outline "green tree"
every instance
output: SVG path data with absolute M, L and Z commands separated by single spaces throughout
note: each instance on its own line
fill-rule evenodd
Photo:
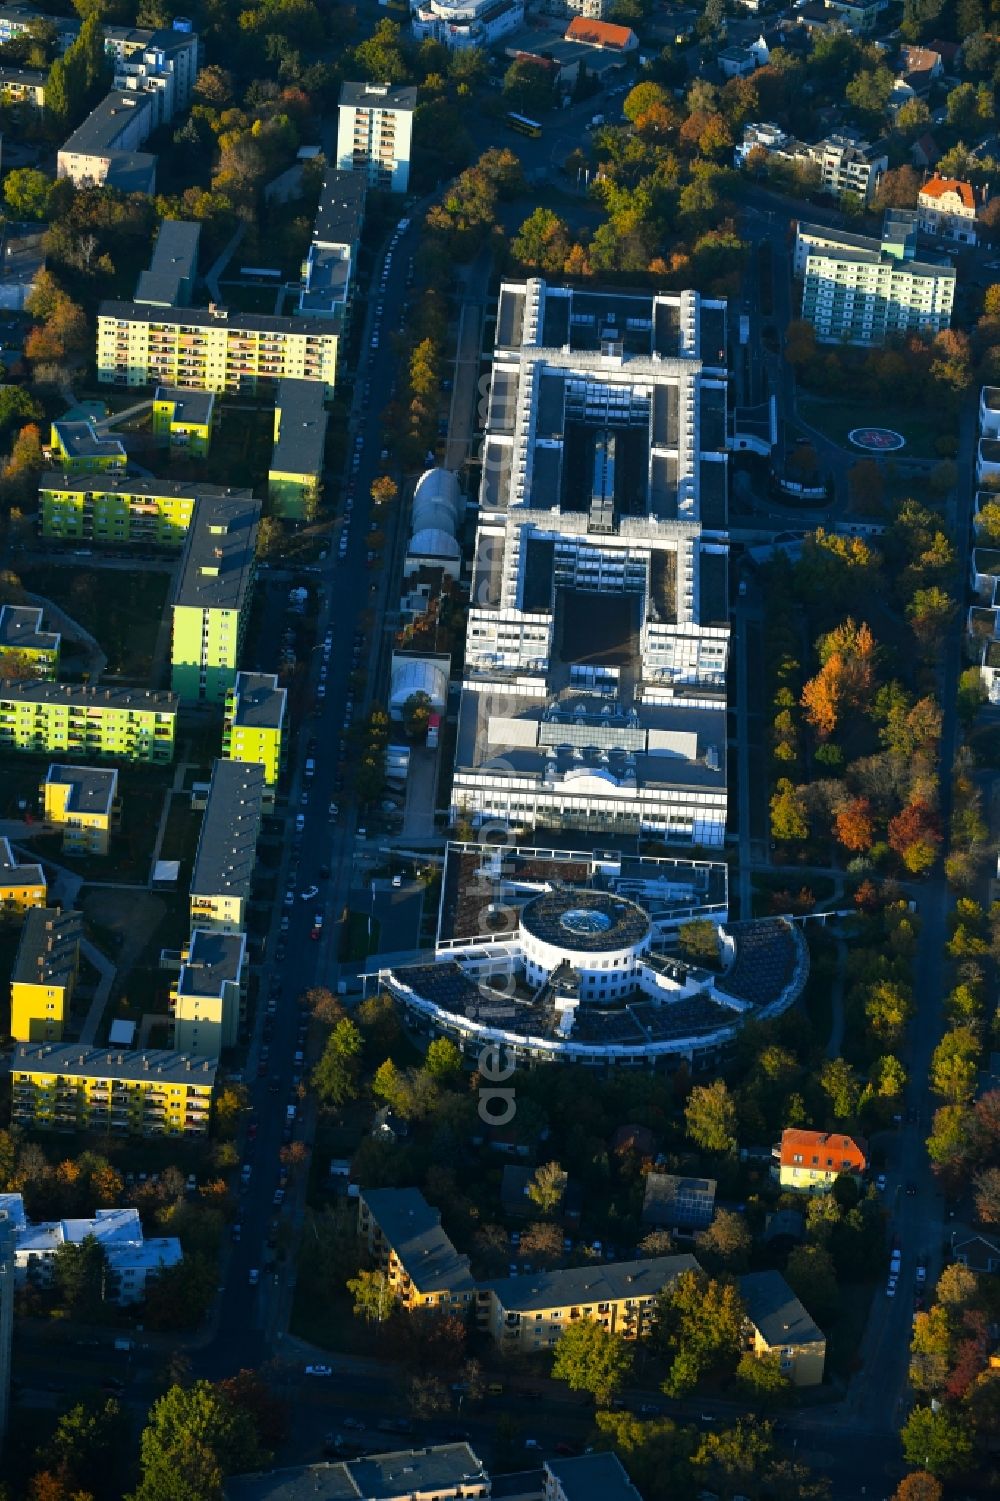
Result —
M 462 1076 L 462 1055 L 460 1049 L 450 1039 L 441 1037 L 433 1040 L 428 1045 L 423 1067 L 429 1076 L 445 1085 L 455 1084 Z
M 724 1081 L 715 1080 L 711 1085 L 693 1087 L 685 1108 L 686 1133 L 695 1143 L 706 1151 L 719 1154 L 733 1154 L 737 1144 L 737 1106 Z
M 607 1406 L 625 1382 L 632 1368 L 634 1349 L 621 1334 L 608 1332 L 600 1323 L 582 1317 L 564 1330 L 556 1346 L 551 1375 L 556 1379 L 565 1381 L 572 1390 L 588 1392 L 601 1406 Z
M 66 1242 L 57 1247 L 52 1260 L 52 1279 L 60 1299 L 68 1310 L 83 1317 L 95 1315 L 104 1298 L 107 1273 L 107 1259 L 103 1248 L 94 1235 L 88 1235 L 80 1243 Z
M 780 1354 L 776 1351 L 768 1351 L 758 1356 L 747 1350 L 739 1360 L 736 1371 L 737 1382 L 750 1399 L 760 1406 L 769 1407 L 788 1401 L 792 1388 L 791 1380 L 781 1367 Z
M 704 1380 L 733 1373 L 742 1349 L 746 1310 L 734 1285 L 712 1279 L 702 1272 L 682 1272 L 658 1297 L 657 1341 L 670 1365 L 662 1387 L 668 1396 L 681 1397 L 693 1391 Z
M 707 918 L 691 920 L 680 925 L 677 937 L 679 951 L 684 958 L 695 964 L 708 964 L 713 968 L 718 966 L 720 950 L 720 939 L 717 925 Z
M 690 1482 L 688 1429 L 680 1428 L 668 1417 L 659 1417 L 645 1421 L 626 1411 L 601 1410 L 596 1413 L 597 1434 L 593 1446 L 602 1451 L 611 1449 L 618 1455 L 635 1486 L 648 1501 L 684 1495 Z
M 556 1213 L 562 1203 L 567 1183 L 567 1174 L 558 1162 L 551 1161 L 538 1167 L 526 1186 L 526 1195 L 543 1215 L 551 1215 Z
M 511 243 L 511 251 L 516 260 L 525 267 L 552 275 L 560 275 L 563 271 L 570 253 L 571 239 L 568 224 L 549 208 L 539 205 L 523 223 Z
M 711 1224 L 695 1237 L 699 1261 L 711 1272 L 727 1271 L 732 1273 L 746 1271 L 752 1246 L 752 1236 L 743 1216 L 733 1211 L 719 1208 Z
M 924 1406 L 914 1408 L 900 1434 L 904 1455 L 908 1463 L 922 1467 L 936 1477 L 948 1478 L 960 1475 L 969 1468 L 973 1453 L 973 1442 L 967 1418 L 958 1410 L 942 1406 L 936 1411 Z
M 977 1033 L 968 1026 L 958 1026 L 945 1034 L 934 1051 L 931 1062 L 931 1082 L 933 1090 L 952 1105 L 965 1105 L 972 1099 L 976 1088 L 980 1045 Z
M 775 785 L 775 791 L 770 800 L 771 832 L 774 839 L 784 842 L 799 842 L 808 838 L 809 827 L 803 790 L 794 786 L 788 778 L 779 778 Z
M 839 1290 L 833 1259 L 829 1251 L 822 1245 L 801 1245 L 793 1248 L 788 1258 L 785 1271 L 786 1280 L 816 1322 L 824 1325 L 836 1313 L 839 1303 Z
M 35 168 L 15 168 L 7 176 L 4 182 L 4 198 L 13 218 L 27 220 L 43 220 L 47 217 L 53 185 L 51 178 Z
M 339 1107 L 357 1096 L 357 1079 L 363 1047 L 362 1035 L 354 1023 L 346 1018 L 336 1024 L 326 1043 L 323 1053 L 312 1074 L 312 1082 L 322 1103 Z
M 110 1398 L 77 1403 L 58 1418 L 51 1436 L 38 1455 L 44 1468 L 56 1475 L 64 1482 L 67 1491 L 83 1492 L 109 1501 L 123 1493 L 122 1465 L 119 1460 L 128 1441 L 128 1426 L 117 1399 Z
M 837 1123 L 844 1124 L 852 1120 L 856 1114 L 860 1092 L 860 1086 L 853 1068 L 842 1057 L 825 1061 L 820 1070 L 819 1079 L 820 1086 L 828 1098 L 833 1116 Z
M 140 1441 L 141 1478 L 132 1501 L 220 1501 L 224 1478 L 234 1472 L 258 1470 L 268 1457 L 261 1447 L 256 1427 L 247 1412 L 239 1408 L 207 1381 L 200 1380 L 187 1387 L 173 1385 L 152 1407 Z
M 517 59 L 508 68 L 503 81 L 503 96 L 509 108 L 532 117 L 546 112 L 552 108 L 555 101 L 552 72 L 545 64 L 528 59 Z
M 389 1284 L 386 1274 L 380 1270 L 361 1270 L 345 1285 L 353 1298 L 353 1315 L 367 1323 L 382 1323 L 387 1319 L 396 1305 L 395 1293 Z

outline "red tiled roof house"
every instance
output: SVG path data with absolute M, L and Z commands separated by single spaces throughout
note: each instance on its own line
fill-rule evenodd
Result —
M 839 1175 L 847 1173 L 859 1183 L 868 1166 L 867 1146 L 863 1139 L 843 1134 L 788 1128 L 783 1131 L 780 1143 L 774 1149 L 775 1162 L 771 1171 L 782 1187 L 797 1191 L 816 1193 L 828 1192 Z

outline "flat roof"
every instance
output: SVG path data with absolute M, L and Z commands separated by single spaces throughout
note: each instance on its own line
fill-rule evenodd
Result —
M 642 1501 L 639 1493 L 629 1479 L 617 1455 L 611 1451 L 564 1458 L 553 1458 L 545 1461 L 545 1468 L 559 1481 L 565 1501 Z
M 61 638 L 59 633 L 42 630 L 43 611 L 42 607 L 3 605 L 0 609 L 0 648 L 16 650 L 53 651 L 59 648 Z
M 418 1188 L 362 1189 L 362 1197 L 382 1232 L 420 1292 L 449 1291 L 472 1291 L 475 1286 L 467 1257 L 458 1253 L 440 1224 L 440 1211 L 429 1205 Z
M 177 983 L 178 995 L 220 997 L 226 985 L 238 983 L 242 974 L 246 955 L 246 936 L 242 933 L 229 933 L 218 930 L 195 928 L 191 935 L 187 960 L 183 961 Z
M 578 1305 L 654 1296 L 684 1272 L 696 1272 L 700 1269 L 694 1255 L 685 1253 L 636 1261 L 604 1264 L 598 1262 L 582 1267 L 541 1271 L 482 1283 L 482 1289 L 494 1292 L 505 1311 L 539 1311 L 571 1304 Z
M 146 1049 L 129 1051 L 109 1048 L 89 1048 L 79 1043 L 18 1043 L 15 1048 L 11 1066 L 14 1071 L 25 1071 L 74 1077 L 184 1084 L 205 1088 L 213 1086 L 219 1060 L 199 1058 L 171 1050 Z
M 544 942 L 586 954 L 633 947 L 649 934 L 651 926 L 648 913 L 638 904 L 610 892 L 557 887 L 535 897 L 526 904 L 520 918 L 521 927 Z
M 327 171 L 322 187 L 312 235 L 312 244 L 344 244 L 354 246 L 360 237 L 364 215 L 366 184 L 363 174 L 332 168 Z
M 99 768 L 83 765 L 69 765 L 54 763 L 49 766 L 46 777 L 46 783 L 67 786 L 71 788 L 66 811 L 77 812 L 110 814 L 117 791 L 118 771 L 114 768 Z
M 269 729 L 280 729 L 283 725 L 287 703 L 287 691 L 279 685 L 277 674 L 238 672 L 234 690 L 235 700 L 233 718 L 234 725 L 246 728 Z
M 83 122 L 59 148 L 59 154 L 88 155 L 105 155 L 115 150 L 117 142 L 129 127 L 138 113 L 152 108 L 152 95 L 133 91 L 117 91 L 111 90 L 94 108 Z
M 68 458 L 116 457 L 125 462 L 127 455 L 122 441 L 117 437 L 98 435 L 92 419 L 72 420 L 57 419 L 52 425 Z
M 83 934 L 82 916 L 77 910 L 33 907 L 26 911 L 14 966 L 11 976 L 12 983 L 65 985 L 75 976 L 80 940 Z
M 160 715 L 176 715 L 179 703 L 179 697 L 169 690 L 147 690 L 121 686 L 87 685 L 29 679 L 0 685 L 0 703 L 17 702 L 58 705 L 81 710 L 104 708 L 142 712 L 154 712 Z
M 296 474 L 319 476 L 322 472 L 328 417 L 324 404 L 324 386 L 319 382 L 287 377 L 279 381 L 274 404 L 279 413 L 279 436 L 274 445 L 270 467 L 272 471 Z
M 0 83 L 18 83 L 37 87 L 46 85 L 48 73 L 44 70 L 30 69 L 7 65 L 2 65 L 0 69 Z M 4 13 L 0 11 L 0 17 Z
M 46 887 L 46 880 L 42 866 L 37 863 L 21 861 L 13 850 L 9 839 L 5 836 L 0 836 L 0 884 L 8 887 L 17 886 Z
M 415 1494 L 452 1493 L 464 1483 L 479 1479 L 488 1484 L 481 1460 L 468 1443 L 455 1443 L 369 1455 L 353 1460 L 317 1464 L 230 1477 L 224 1485 L 228 1501 L 410 1501 Z
M 417 99 L 417 87 L 387 83 L 345 81 L 342 85 L 339 101 L 340 105 L 356 108 L 383 109 L 410 111 L 415 110 Z
M 173 602 L 175 608 L 238 610 L 244 606 L 252 582 L 256 556 L 257 529 L 261 510 L 260 502 L 252 497 L 210 497 L 202 495 L 198 497 L 185 540 Z
M 243 312 L 237 309 L 188 307 L 172 309 L 155 308 L 126 301 L 109 299 L 100 302 L 98 316 L 128 323 L 143 322 L 160 326 L 180 326 L 194 329 L 207 327 L 227 329 L 235 333 L 273 333 L 318 338 L 336 336 L 338 332 L 337 320 L 307 318 Z
M 263 766 L 218 758 L 214 766 L 200 833 L 190 886 L 191 896 L 219 896 L 228 893 L 246 899 L 253 875 L 265 787 Z
M 173 402 L 174 409 L 171 421 L 205 426 L 211 422 L 214 410 L 215 392 L 167 386 L 157 386 L 154 393 L 154 402 Z
M 244 488 L 219 486 L 196 480 L 168 480 L 160 478 L 101 473 L 74 475 L 46 473 L 40 476 L 39 491 L 63 492 L 93 496 L 106 494 L 140 498 L 189 499 L 193 503 L 200 499 L 218 499 L 253 500 L 252 490 Z

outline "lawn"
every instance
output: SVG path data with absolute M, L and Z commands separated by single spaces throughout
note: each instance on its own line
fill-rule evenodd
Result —
M 220 423 L 214 435 L 208 457 L 196 465 L 200 475 L 208 481 L 229 486 L 260 487 L 261 478 L 267 474 L 273 445 L 273 408 L 260 409 L 230 404 L 222 406 Z
M 854 402 L 810 395 L 800 390 L 797 399 L 798 412 L 803 420 L 816 428 L 832 441 L 852 451 L 847 434 L 854 428 L 875 424 L 900 433 L 906 439 L 907 447 L 900 451 L 900 456 L 938 459 L 942 456 L 935 445 L 939 437 L 954 436 L 955 422 L 951 414 L 907 405 L 896 406 L 890 402 L 879 406 L 877 416 L 873 416 L 871 403 L 867 401 Z M 857 449 L 858 457 L 865 457 L 865 450 Z
M 181 887 L 185 888 L 189 882 L 202 824 L 202 814 L 192 809 L 190 796 L 183 792 L 173 792 L 171 796 L 170 806 L 160 854 L 162 860 L 177 860 L 181 862 L 179 881 Z
M 368 913 L 348 911 L 347 920 L 342 929 L 340 949 L 342 962 L 359 962 L 378 952 L 380 927 L 378 920 L 370 917 Z
M 97 640 L 108 659 L 107 673 L 145 687 L 149 683 L 155 646 L 170 583 L 168 573 L 144 569 L 131 573 L 116 569 L 111 579 L 94 568 L 38 565 L 24 569 L 21 576 L 25 588 L 53 601 L 67 612 L 80 626 Z

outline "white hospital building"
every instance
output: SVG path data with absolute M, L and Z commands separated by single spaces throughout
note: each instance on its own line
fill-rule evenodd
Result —
M 726 669 L 729 639 L 728 613 L 726 304 L 693 292 L 645 294 L 575 290 L 534 281 L 502 284 L 499 302 L 451 810 L 477 826 L 496 818 L 515 832 L 539 828 L 625 833 L 654 832 L 675 843 L 720 848 L 724 840 L 727 805 Z

